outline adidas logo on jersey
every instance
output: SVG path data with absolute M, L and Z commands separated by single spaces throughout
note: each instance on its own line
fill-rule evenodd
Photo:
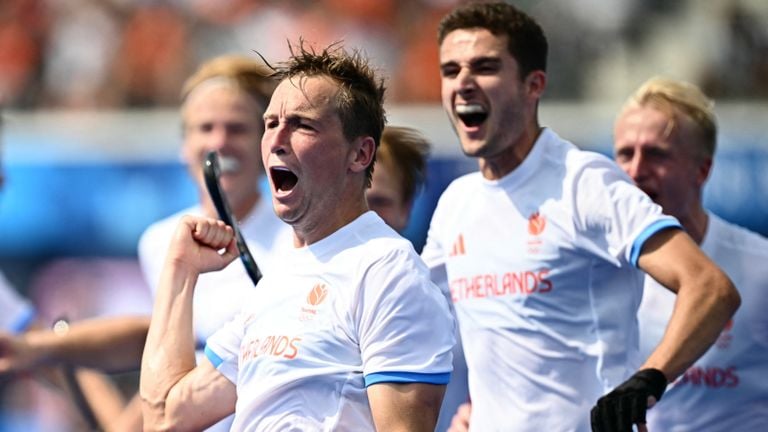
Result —
M 455 241 L 449 254 L 449 257 L 461 256 L 466 255 L 465 247 L 464 243 L 463 234 L 459 234 L 457 240 Z

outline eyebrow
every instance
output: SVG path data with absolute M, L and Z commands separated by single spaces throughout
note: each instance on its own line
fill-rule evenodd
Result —
M 495 56 L 486 56 L 478 57 L 470 59 L 469 64 L 470 67 L 476 67 L 485 63 L 500 64 L 502 61 L 500 56 L 493 55 Z M 455 60 L 450 60 L 440 64 L 440 67 L 457 65 L 460 63 Z
M 290 125 L 294 125 L 298 124 L 302 122 L 306 122 L 313 125 L 317 125 L 318 123 L 323 122 L 321 116 L 313 115 L 308 115 L 309 110 L 300 110 L 285 114 L 283 117 L 286 123 Z M 271 114 L 265 113 L 263 118 L 264 122 L 277 119 L 281 116 L 276 113 Z
M 316 107 L 311 104 L 310 101 L 305 100 L 300 103 L 294 107 L 290 108 L 290 112 L 286 115 L 297 115 L 296 113 L 302 114 L 303 113 L 307 113 L 317 111 Z M 275 110 L 270 113 L 270 111 L 265 111 L 264 116 L 265 117 L 269 115 L 278 116 L 280 112 L 284 112 L 283 108 L 278 108 L 280 109 Z

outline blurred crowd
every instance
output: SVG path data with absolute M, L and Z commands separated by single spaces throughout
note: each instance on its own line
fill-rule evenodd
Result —
M 412 101 L 438 100 L 435 33 L 438 17 L 456 2 L 452 0 L 397 1 L 337 0 L 308 1 L 230 0 L 215 1 L 191 0 L 4 0 L 0 5 L 0 92 L 7 105 L 22 108 L 45 107 L 68 108 L 173 106 L 177 104 L 181 81 L 201 62 L 215 55 L 229 53 L 261 55 L 271 63 L 286 58 L 289 40 L 295 41 L 299 35 L 318 46 L 342 39 L 346 45 L 358 47 L 374 58 L 398 86 L 391 86 L 395 98 Z M 408 78 L 391 76 L 404 64 L 408 65 Z
M 461 0 L 3 0 L 0 4 L 0 104 L 18 109 L 49 108 L 143 108 L 175 106 L 182 80 L 203 60 L 224 53 L 263 55 L 270 62 L 279 61 L 288 54 L 288 41 L 296 41 L 299 36 L 320 46 L 340 40 L 369 54 L 388 77 L 390 103 L 429 103 L 439 101 L 435 31 L 439 17 Z M 641 49 L 659 27 L 648 24 L 660 17 L 676 17 L 687 10 L 703 6 L 691 1 L 592 0 L 577 2 L 566 0 L 522 0 L 514 2 L 539 18 L 549 35 L 552 49 L 548 98 L 577 100 L 591 97 L 589 81 L 603 57 L 622 55 L 642 62 Z M 708 32 L 717 34 L 718 46 L 701 46 L 701 53 L 687 52 L 685 56 L 706 58 L 705 64 L 690 79 L 699 83 L 715 98 L 768 98 L 768 58 L 768 3 L 748 0 L 721 0 L 712 2 L 717 25 L 708 24 Z M 716 48 L 717 55 L 706 54 Z

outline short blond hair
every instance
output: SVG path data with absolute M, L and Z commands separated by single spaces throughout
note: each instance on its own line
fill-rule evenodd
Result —
M 698 148 L 700 152 L 699 156 L 710 157 L 714 155 L 716 147 L 717 125 L 714 110 L 714 101 L 710 99 L 694 84 L 684 81 L 661 77 L 653 77 L 641 85 L 628 99 L 622 108 L 621 113 L 634 106 L 650 107 L 669 114 L 673 122 L 670 128 L 674 128 L 679 120 L 689 119 L 692 123 L 694 130 L 700 137 Z
M 213 80 L 221 80 L 226 81 L 236 88 L 250 95 L 263 108 L 267 107 L 272 94 L 277 85 L 277 81 L 273 77 L 274 71 L 264 64 L 248 57 L 236 55 L 224 55 L 212 59 L 202 64 L 197 71 L 186 80 L 182 87 L 181 96 L 182 105 L 186 102 L 192 92 L 204 83 Z

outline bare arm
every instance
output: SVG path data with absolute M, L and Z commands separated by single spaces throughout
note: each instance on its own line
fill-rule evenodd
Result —
M 445 385 L 437 385 L 421 383 L 406 384 L 386 383 L 381 383 L 368 386 L 367 393 L 377 431 L 417 431 L 432 432 L 435 428 L 445 389 Z
M 192 302 L 194 289 L 199 273 L 222 269 L 238 255 L 232 230 L 219 221 L 187 216 L 182 219 L 171 243 L 163 270 L 142 360 L 140 384 L 144 430 L 200 430 L 234 411 L 236 397 L 235 386 L 207 361 L 196 367 L 194 339 L 192 324 Z
M 0 334 L 0 373 L 4 373 L 50 365 L 68 364 L 73 366 L 94 368 L 112 372 L 138 369 L 149 323 L 149 317 L 132 317 L 98 318 L 71 324 L 66 332 L 57 332 L 47 329 L 35 329 L 20 335 Z
M 662 396 L 667 383 L 673 381 L 698 359 L 714 342 L 739 305 L 740 298 L 731 281 L 697 246 L 685 232 L 677 230 L 664 230 L 652 236 L 644 245 L 639 259 L 638 266 L 663 285 L 677 294 L 674 310 L 663 337 L 660 343 L 638 372 L 605 396 L 601 397 L 591 411 L 592 431 L 632 430 L 632 424 L 636 424 L 639 431 L 646 431 L 645 412 Z
M 4 372 L 37 369 L 37 375 L 43 382 L 53 386 L 64 393 L 67 399 L 71 399 L 85 421 L 89 421 L 86 416 L 92 416 L 101 429 L 111 431 L 108 425 L 115 418 L 121 415 L 125 403 L 122 395 L 117 387 L 109 377 L 95 370 L 78 368 L 69 370 L 65 368 L 43 366 L 43 364 L 64 363 L 76 363 L 79 358 L 88 358 L 97 354 L 105 340 L 92 341 L 99 350 L 91 352 L 87 346 L 81 346 L 73 341 L 71 348 L 65 340 L 70 336 L 57 334 L 43 327 L 41 323 L 36 323 L 25 333 L 20 335 L 0 334 L 0 369 Z M 139 332 L 140 337 L 136 344 L 139 348 L 133 354 L 128 347 L 111 347 L 115 351 L 112 356 L 132 355 L 133 368 L 137 370 L 147 326 L 143 326 L 143 332 Z M 81 355 L 75 350 L 75 356 L 69 358 L 65 353 L 69 348 L 86 351 Z M 116 343 L 123 342 L 130 345 L 132 339 L 116 335 Z M 82 393 L 83 405 L 77 402 L 79 396 L 76 385 Z M 43 338 L 40 345 L 28 341 Z M 60 344 L 66 348 L 59 352 Z M 100 337 L 102 333 L 96 332 L 95 337 Z M 128 335 L 133 334 L 133 330 L 128 330 Z M 128 324 L 127 329 L 133 328 Z M 108 331 L 109 335 L 116 334 Z
M 75 380 L 81 389 L 87 405 L 91 410 L 95 420 L 102 430 L 110 430 L 108 425 L 115 419 L 119 417 L 125 408 L 126 403 L 120 390 L 114 382 L 108 377 L 97 371 L 86 369 L 79 369 L 74 372 Z
M 104 422 L 102 422 L 104 432 L 132 432 L 142 430 L 141 400 L 137 392 L 124 406 L 122 410 L 118 415 L 111 417 Z
M 653 236 L 646 243 L 638 261 L 638 266 L 663 285 L 677 294 L 674 311 L 659 345 L 646 361 L 642 368 L 653 368 L 661 370 L 670 382 L 680 375 L 700 357 L 714 342 L 728 321 L 740 304 L 740 297 L 729 278 L 702 252 L 687 234 L 678 230 L 665 230 Z
M 235 385 L 219 372 L 214 367 L 209 361 L 203 361 L 200 365 L 186 373 L 182 378 L 171 386 L 169 392 L 163 397 L 150 400 L 148 396 L 155 394 L 149 392 L 146 383 L 145 375 L 142 371 L 140 390 L 142 401 L 143 431 L 163 430 L 194 431 L 202 430 L 214 424 L 228 415 L 234 412 L 237 398 Z

